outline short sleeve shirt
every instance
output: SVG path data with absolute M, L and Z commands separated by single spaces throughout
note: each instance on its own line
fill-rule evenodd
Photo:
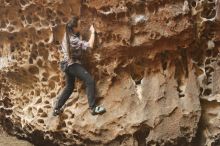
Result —
M 74 34 L 69 36 L 70 42 L 71 47 L 73 47 L 77 49 L 80 49 L 87 50 L 87 49 L 89 46 L 89 42 L 78 39 L 80 38 L 76 35 Z M 62 42 L 62 46 L 61 44 L 62 48 L 62 51 L 64 55 L 64 56 L 63 60 L 67 61 L 69 60 L 68 58 L 67 43 L 66 33 L 65 32 Z M 70 65 L 73 64 L 73 63 L 72 59 L 68 64 Z
M 72 47 L 76 49 L 81 49 L 86 50 L 89 46 L 89 42 L 81 40 L 80 40 L 78 36 L 74 35 L 70 35 L 70 39 L 69 37 L 70 41 L 71 48 Z

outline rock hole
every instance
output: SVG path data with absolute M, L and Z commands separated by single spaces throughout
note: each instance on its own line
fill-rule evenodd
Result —
M 52 92 L 50 95 L 51 99 L 52 98 L 56 96 L 56 93 Z
M 41 91 L 38 89 L 37 89 L 35 93 L 36 96 L 39 96 Z
M 39 98 L 36 102 L 35 104 L 43 103 L 42 102 L 42 98 Z
M 179 98 L 185 97 L 185 95 L 183 94 L 179 94 Z
M 72 122 L 70 121 L 67 122 L 68 125 L 72 125 Z
M 146 146 L 146 137 L 147 137 L 149 133 L 149 129 L 145 127 L 140 127 L 140 129 L 135 132 L 133 136 L 134 136 L 134 137 L 138 142 L 138 146 Z
M 41 117 L 48 117 L 47 113 L 43 112 L 41 115 Z
M 168 53 L 169 52 L 165 51 L 160 54 L 161 56 L 160 55 L 161 63 L 163 70 L 166 70 L 167 69 L 167 65 Z
M 64 113 L 63 112 L 61 119 L 63 120 L 68 119 L 68 115 Z
M 52 89 L 56 88 L 55 87 L 55 82 L 53 81 L 49 81 L 49 87 Z
M 103 6 L 105 7 L 101 7 L 100 10 L 106 12 L 112 11 L 110 10 L 112 9 L 108 6 Z
M 62 20 L 65 24 L 68 20 L 68 18 L 67 17 L 63 17 Z
M 205 61 L 205 65 L 207 65 L 211 63 L 211 59 L 210 58 Z
M 45 105 L 44 108 L 46 108 L 50 109 L 51 107 L 51 105 Z
M 73 114 L 72 113 L 71 118 L 74 118 L 75 116 L 75 114 Z
M 47 80 L 48 79 L 44 77 L 40 80 L 43 82 L 46 82 Z
M 25 16 L 23 15 L 21 15 L 21 20 L 24 21 L 25 21 Z
M 66 127 L 66 125 L 65 121 L 62 121 L 58 126 L 57 130 L 58 129 L 61 129 L 62 127 Z
M 141 83 L 141 78 L 140 80 L 136 80 L 135 83 L 136 85 L 140 85 Z
M 63 16 L 65 14 L 63 12 L 58 10 L 57 13 L 58 15 Z
M 216 10 L 214 9 L 209 13 L 208 18 L 209 19 L 211 19 L 215 17 L 216 15 Z
M 44 72 L 42 73 L 43 77 L 48 78 L 49 76 L 50 75 L 46 72 Z
M 33 74 L 38 74 L 39 72 L 39 71 L 38 67 L 32 65 L 32 66 L 29 67 L 28 71 Z
M 38 111 L 38 113 L 43 113 L 43 109 L 41 107 Z
M 22 10 L 20 9 L 19 8 L 18 13 L 22 13 Z
M 37 30 L 36 34 L 37 32 L 37 35 L 41 35 L 41 30 Z
M 43 124 L 44 122 L 44 120 L 43 119 L 39 119 L 37 120 L 38 122 Z
M 33 59 L 30 57 L 28 61 L 29 61 L 29 64 L 33 64 Z
M 32 49 L 31 53 L 30 58 L 35 59 L 37 58 L 38 54 L 38 52 L 36 50 Z
M 205 70 L 206 74 L 210 74 L 210 73 L 214 72 L 214 68 L 209 66 L 204 68 L 206 69 Z
M 196 5 L 196 1 L 192 1 L 191 4 L 192 7 L 196 7 L 197 3 Z
M 53 81 L 59 82 L 60 80 L 59 76 L 53 76 L 49 79 L 51 80 L 55 80 Z
M 10 3 L 10 0 L 5 0 L 6 3 Z
M 9 32 L 11 32 L 15 29 L 14 28 L 13 26 L 9 26 L 8 28 Z
M 43 41 L 48 42 L 49 40 L 49 38 L 47 38 Z
M 8 38 L 10 41 L 14 40 L 15 39 L 14 35 L 9 35 Z
M 212 50 L 206 50 L 206 55 L 207 57 L 211 57 L 212 55 Z
M 2 22 L 0 24 L 1 28 L 5 28 L 6 26 L 6 24 L 4 20 L 2 20 Z
M 46 100 L 44 102 L 45 104 L 49 104 L 50 102 Z
M 37 65 L 40 67 L 42 67 L 43 62 L 41 61 L 43 60 L 39 59 L 37 61 Z
M 200 87 L 200 96 L 203 92 L 203 89 L 204 88 Z
M 40 56 L 41 56 L 45 59 L 43 60 L 47 60 L 49 55 L 48 49 L 47 51 L 45 48 L 40 48 L 38 49 L 39 55 Z M 41 47 L 40 45 L 39 47 Z
M 27 21 L 30 25 L 32 22 L 32 20 L 29 14 L 26 18 Z
M 22 5 L 26 5 L 26 2 L 24 0 L 20 0 L 20 4 Z
M 212 93 L 212 90 L 210 89 L 205 89 L 204 93 L 203 94 L 203 95 L 208 96 Z

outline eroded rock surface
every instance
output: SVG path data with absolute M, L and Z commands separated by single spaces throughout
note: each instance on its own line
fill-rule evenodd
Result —
M 8 146 L 6 145 L 15 146 L 33 146 L 32 144 L 24 140 L 17 139 L 16 137 L 9 135 L 4 131 L 2 127 L 0 127 L 0 145 L 5 146 L 3 145 Z
M 220 105 L 219 80 L 220 64 L 219 60 L 220 40 L 220 2 L 216 0 L 120 0 L 94 0 L 90 1 L 70 0 L 44 0 L 40 1 L 12 0 L 0 0 L 0 80 L 0 104 L 2 125 L 7 132 L 11 134 L 27 140 L 36 145 L 69 145 L 98 145 L 121 146 L 162 146 L 167 145 L 172 146 L 216 146 L 220 145 L 219 115 Z M 55 101 L 65 84 L 64 75 L 59 69 L 58 63 L 62 57 L 60 45 L 64 32 L 64 26 L 73 14 L 81 17 L 82 33 L 83 39 L 88 39 L 90 25 L 94 24 L 97 34 L 95 48 L 85 54 L 85 66 L 92 75 L 96 81 L 97 100 L 106 107 L 107 111 L 104 115 L 93 116 L 89 113 L 84 84 L 78 79 L 76 83 L 74 91 L 67 103 L 63 114 L 59 117 L 52 117 L 51 113 Z

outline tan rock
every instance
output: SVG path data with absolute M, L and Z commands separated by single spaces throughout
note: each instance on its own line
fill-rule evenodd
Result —
M 99 146 L 103 145 L 116 146 L 140 146 L 144 145 L 175 146 L 206 146 L 214 145 L 218 146 L 220 121 L 218 116 L 220 98 L 219 94 L 219 65 L 220 36 L 219 25 L 215 20 L 219 20 L 219 1 L 188 1 L 184 0 L 172 1 L 149 0 L 145 1 L 135 0 L 94 0 L 90 1 L 70 0 L 58 1 L 54 0 L 32 1 L 21 0 L 17 1 L 0 0 L 0 58 L 0 104 L 2 125 L 7 132 L 24 138 L 36 145 L 58 145 L 62 146 L 79 145 Z M 60 48 L 60 44 L 63 37 L 65 25 L 74 15 L 80 16 L 82 28 L 82 38 L 88 41 L 90 24 L 94 24 L 97 34 L 95 48 L 85 54 L 85 66 L 95 79 L 97 94 L 100 103 L 106 107 L 107 111 L 104 115 L 92 116 L 89 111 L 84 85 L 80 80 L 76 80 L 75 89 L 67 102 L 63 113 L 58 117 L 52 117 L 52 109 L 57 98 L 64 86 L 64 75 L 59 68 L 58 63 L 63 56 Z M 216 14 L 213 18 L 213 11 L 216 7 Z

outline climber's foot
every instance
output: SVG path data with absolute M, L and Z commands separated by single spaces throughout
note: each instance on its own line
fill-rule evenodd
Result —
M 102 114 L 106 112 L 106 109 L 103 107 L 99 105 L 100 106 L 95 106 L 95 107 L 91 109 L 91 114 L 93 115 Z
M 54 109 L 53 112 L 53 116 L 56 116 L 63 112 L 63 109 Z

